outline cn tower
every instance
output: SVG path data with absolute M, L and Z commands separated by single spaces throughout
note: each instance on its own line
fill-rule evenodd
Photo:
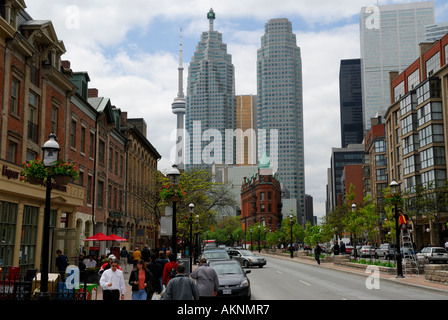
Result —
M 179 56 L 178 79 L 178 93 L 172 104 L 172 111 L 177 117 L 177 122 L 176 131 L 177 129 L 176 138 L 176 147 L 175 162 L 178 166 L 179 170 L 184 169 L 184 133 L 184 118 L 186 106 L 186 102 L 183 89 L 183 63 L 182 59 L 183 55 L 182 42 L 182 29 L 180 29 L 180 52 Z

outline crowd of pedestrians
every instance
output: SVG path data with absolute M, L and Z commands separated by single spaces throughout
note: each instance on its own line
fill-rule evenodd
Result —
M 129 279 L 128 283 L 132 291 L 132 300 L 188 300 L 213 299 L 217 294 L 219 283 L 218 277 L 214 269 L 207 264 L 205 259 L 202 259 L 198 268 L 187 276 L 185 266 L 176 262 L 175 257 L 169 250 L 156 252 L 151 253 L 150 249 L 146 247 L 141 251 L 137 248 L 130 254 L 124 246 L 120 252 L 120 256 L 119 260 L 113 255 L 109 255 L 109 261 L 102 266 L 100 285 L 103 290 L 103 300 L 124 300 L 126 289 L 124 274 L 129 272 Z M 128 261 L 132 261 L 133 265 L 132 270 L 128 265 Z

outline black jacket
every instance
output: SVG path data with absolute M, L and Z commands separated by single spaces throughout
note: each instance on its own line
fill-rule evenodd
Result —
M 154 278 L 151 272 L 147 269 L 145 269 L 145 283 L 147 284 L 146 289 L 147 292 L 154 292 L 154 285 L 155 283 Z M 132 291 L 138 291 L 138 284 L 134 284 L 134 281 L 138 281 L 138 271 L 134 269 L 131 273 L 129 279 L 129 283 L 132 287 Z

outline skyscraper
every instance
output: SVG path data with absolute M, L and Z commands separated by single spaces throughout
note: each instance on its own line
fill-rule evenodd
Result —
M 211 169 L 212 163 L 235 163 L 235 148 L 234 139 L 226 142 L 226 129 L 235 129 L 236 125 L 235 73 L 231 55 L 227 53 L 227 45 L 222 42 L 222 34 L 214 30 L 215 14 L 211 8 L 207 15 L 210 26 L 208 31 L 202 33 L 200 41 L 192 58 L 188 71 L 188 76 L 185 123 L 185 128 L 189 135 L 189 144 L 186 139 L 186 153 L 185 158 L 186 168 L 197 167 Z
M 262 159 L 261 155 L 266 152 L 270 158 L 273 169 L 277 169 L 281 183 L 288 189 L 290 196 L 298 201 L 298 212 L 294 213 L 300 218 L 304 212 L 305 201 L 304 142 L 303 115 L 302 76 L 301 53 L 296 41 L 296 37 L 293 33 L 291 23 L 287 18 L 269 20 L 265 25 L 265 33 L 261 39 L 261 47 L 257 53 L 257 127 L 259 132 L 258 139 L 259 146 L 258 151 L 258 158 Z M 271 130 L 277 130 L 278 141 L 268 139 L 265 148 L 261 145 L 263 138 L 259 129 L 267 130 L 266 135 Z M 276 159 L 279 165 L 274 166 Z
M 363 96 L 363 118 L 365 131 L 370 128 L 370 119 L 375 117 L 376 113 L 381 109 L 386 110 L 390 104 L 391 96 L 389 82 L 389 71 L 396 71 L 401 72 L 419 57 L 419 43 L 425 41 L 425 25 L 434 24 L 434 2 L 419 2 L 417 3 L 362 7 L 360 17 L 360 29 Z
M 349 59 L 347 60 L 342 60 L 340 66 L 339 82 L 340 94 L 340 111 L 341 133 L 341 147 L 344 148 L 351 144 L 357 144 L 362 143 L 363 137 L 362 97 L 361 80 L 361 63 L 360 59 Z

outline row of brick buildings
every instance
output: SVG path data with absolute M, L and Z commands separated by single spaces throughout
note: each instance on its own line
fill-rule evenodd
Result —
M 364 151 L 362 169 L 362 183 L 357 179 L 356 185 L 358 190 L 363 190 L 363 195 L 371 194 L 374 199 L 382 199 L 382 190 L 389 187 L 390 182 L 394 179 L 398 182 L 405 199 L 406 210 L 414 231 L 414 240 L 418 247 L 429 244 L 442 245 L 448 240 L 448 236 L 446 198 L 441 197 L 446 188 L 448 164 L 446 160 L 448 156 L 448 33 L 436 43 L 420 43 L 420 56 L 401 73 L 390 72 L 391 104 L 384 115 L 372 120 L 372 124 L 364 139 Z M 422 205 L 422 199 L 426 199 L 426 206 Z
M 84 239 L 98 232 L 126 237 L 128 246 L 145 245 L 154 246 L 157 238 L 157 231 L 146 210 L 131 195 L 143 186 L 154 187 L 157 173 L 157 163 L 161 156 L 146 137 L 146 122 L 142 119 L 127 119 L 127 113 L 114 106 L 110 98 L 98 96 L 98 89 L 88 88 L 90 79 L 87 72 L 74 72 L 69 61 L 63 61 L 62 57 L 66 50 L 63 42 L 57 36 L 51 20 L 35 20 L 25 11 L 26 5 L 23 0 L 0 0 L 0 138 L 0 267 L 20 266 L 23 271 L 40 268 L 42 231 L 45 196 L 45 187 L 22 182 L 19 176 L 23 163 L 42 156 L 42 147 L 50 133 L 55 133 L 61 149 L 59 157 L 68 161 L 77 161 L 80 173 L 78 180 L 52 190 L 51 205 L 51 255 L 58 249 L 62 249 L 73 263 L 81 247 L 99 244 L 89 242 L 83 243 Z M 100 252 L 104 254 L 104 247 L 112 243 L 103 243 Z M 50 263 L 55 263 L 52 256 Z

